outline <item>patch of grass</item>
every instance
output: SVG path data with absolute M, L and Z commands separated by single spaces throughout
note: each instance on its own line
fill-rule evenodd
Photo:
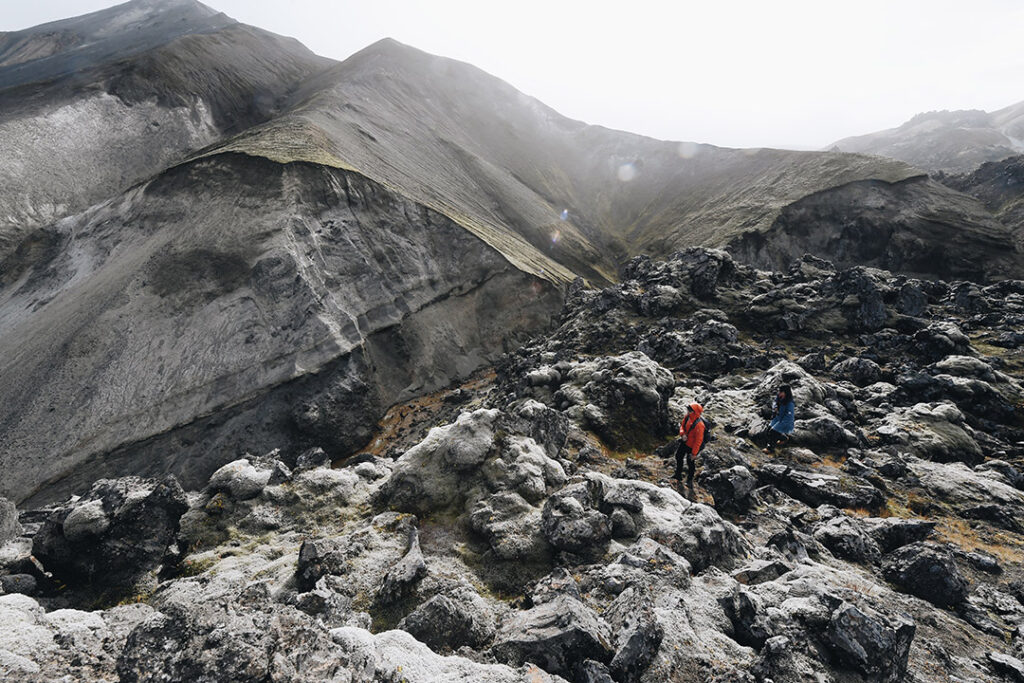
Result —
M 212 557 L 207 558 L 187 559 L 183 560 L 178 566 L 175 576 L 177 578 L 192 577 L 204 573 L 216 564 L 216 559 Z
M 939 520 L 935 532 L 935 537 L 939 540 L 956 546 L 966 551 L 982 551 L 997 558 L 1001 563 L 1009 565 L 1019 565 L 1024 564 L 1024 544 L 1018 539 L 1001 532 L 995 532 L 991 534 L 991 540 L 985 538 L 965 520 L 947 517 Z
M 840 469 L 847 459 L 845 455 L 826 454 L 817 461 L 809 463 L 810 467 L 815 468 L 830 467 L 836 469 Z
M 912 491 L 906 493 L 906 507 L 917 516 L 928 517 L 934 513 L 936 508 L 935 504 L 930 498 Z
M 1002 370 L 1011 373 L 1019 373 L 1024 371 L 1024 353 L 1019 349 L 1009 349 L 993 345 L 984 340 L 980 337 L 971 337 L 971 346 L 982 355 L 986 357 L 993 357 L 1001 359 L 1005 365 Z
M 909 519 L 918 517 L 908 506 L 893 498 L 888 498 L 880 516 L 885 517 L 894 517 L 904 519 Z
M 124 597 L 113 606 L 120 606 L 144 603 L 148 602 L 154 591 L 152 590 L 148 590 Z

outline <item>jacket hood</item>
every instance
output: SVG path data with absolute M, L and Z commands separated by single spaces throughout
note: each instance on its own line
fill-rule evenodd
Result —
M 695 402 L 689 405 L 690 410 L 694 413 L 697 418 L 701 417 L 704 409 L 700 404 Z

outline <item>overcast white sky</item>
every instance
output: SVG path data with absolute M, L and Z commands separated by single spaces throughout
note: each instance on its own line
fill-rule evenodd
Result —
M 318 54 L 341 59 L 386 35 L 426 51 L 474 63 L 572 118 L 670 140 L 690 140 L 734 147 L 759 146 L 819 148 L 846 136 L 894 127 L 922 110 L 972 108 L 994 110 L 1024 100 L 1024 2 L 1017 0 L 979 0 L 735 1 L 680 2 L 567 0 L 496 2 L 484 0 L 210 0 L 207 4 L 239 20 L 299 39 Z M 108 0 L 0 0 L 0 30 L 17 29 L 118 4 Z

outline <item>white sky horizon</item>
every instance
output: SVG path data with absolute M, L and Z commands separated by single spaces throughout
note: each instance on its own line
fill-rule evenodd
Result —
M 521 0 L 513 6 L 469 0 L 402 1 L 398 0 L 290 0 L 285 11 L 278 0 L 207 0 L 205 4 L 242 22 L 297 39 L 318 54 L 340 60 L 387 36 L 425 51 L 471 63 L 573 119 L 666 140 L 689 141 L 732 147 L 824 148 L 842 138 L 896 127 L 919 112 L 948 109 L 997 110 L 1024 100 L 1024 51 L 1018 48 L 1024 29 L 1024 3 L 1013 0 L 976 0 L 969 9 L 952 0 L 862 0 L 854 6 L 808 0 L 715 3 L 634 1 L 628 5 L 572 0 Z M 16 30 L 121 4 L 111 0 L 37 0 L 31 4 L 4 0 L 0 31 Z

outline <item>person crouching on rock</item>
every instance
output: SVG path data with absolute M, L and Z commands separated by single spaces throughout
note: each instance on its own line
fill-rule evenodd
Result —
M 787 441 L 795 428 L 795 405 L 791 387 L 787 385 L 781 385 L 773 401 L 772 410 L 772 417 L 763 435 L 765 446 L 763 450 L 767 453 L 773 452 L 776 446 Z
M 687 463 L 687 486 L 692 489 L 695 470 L 695 459 L 704 444 L 705 430 L 705 425 L 702 419 L 703 407 L 697 403 L 691 403 L 688 408 L 686 415 L 680 426 L 679 434 L 680 440 L 676 452 L 676 467 L 672 478 L 679 482 L 684 464 L 684 459 Z

